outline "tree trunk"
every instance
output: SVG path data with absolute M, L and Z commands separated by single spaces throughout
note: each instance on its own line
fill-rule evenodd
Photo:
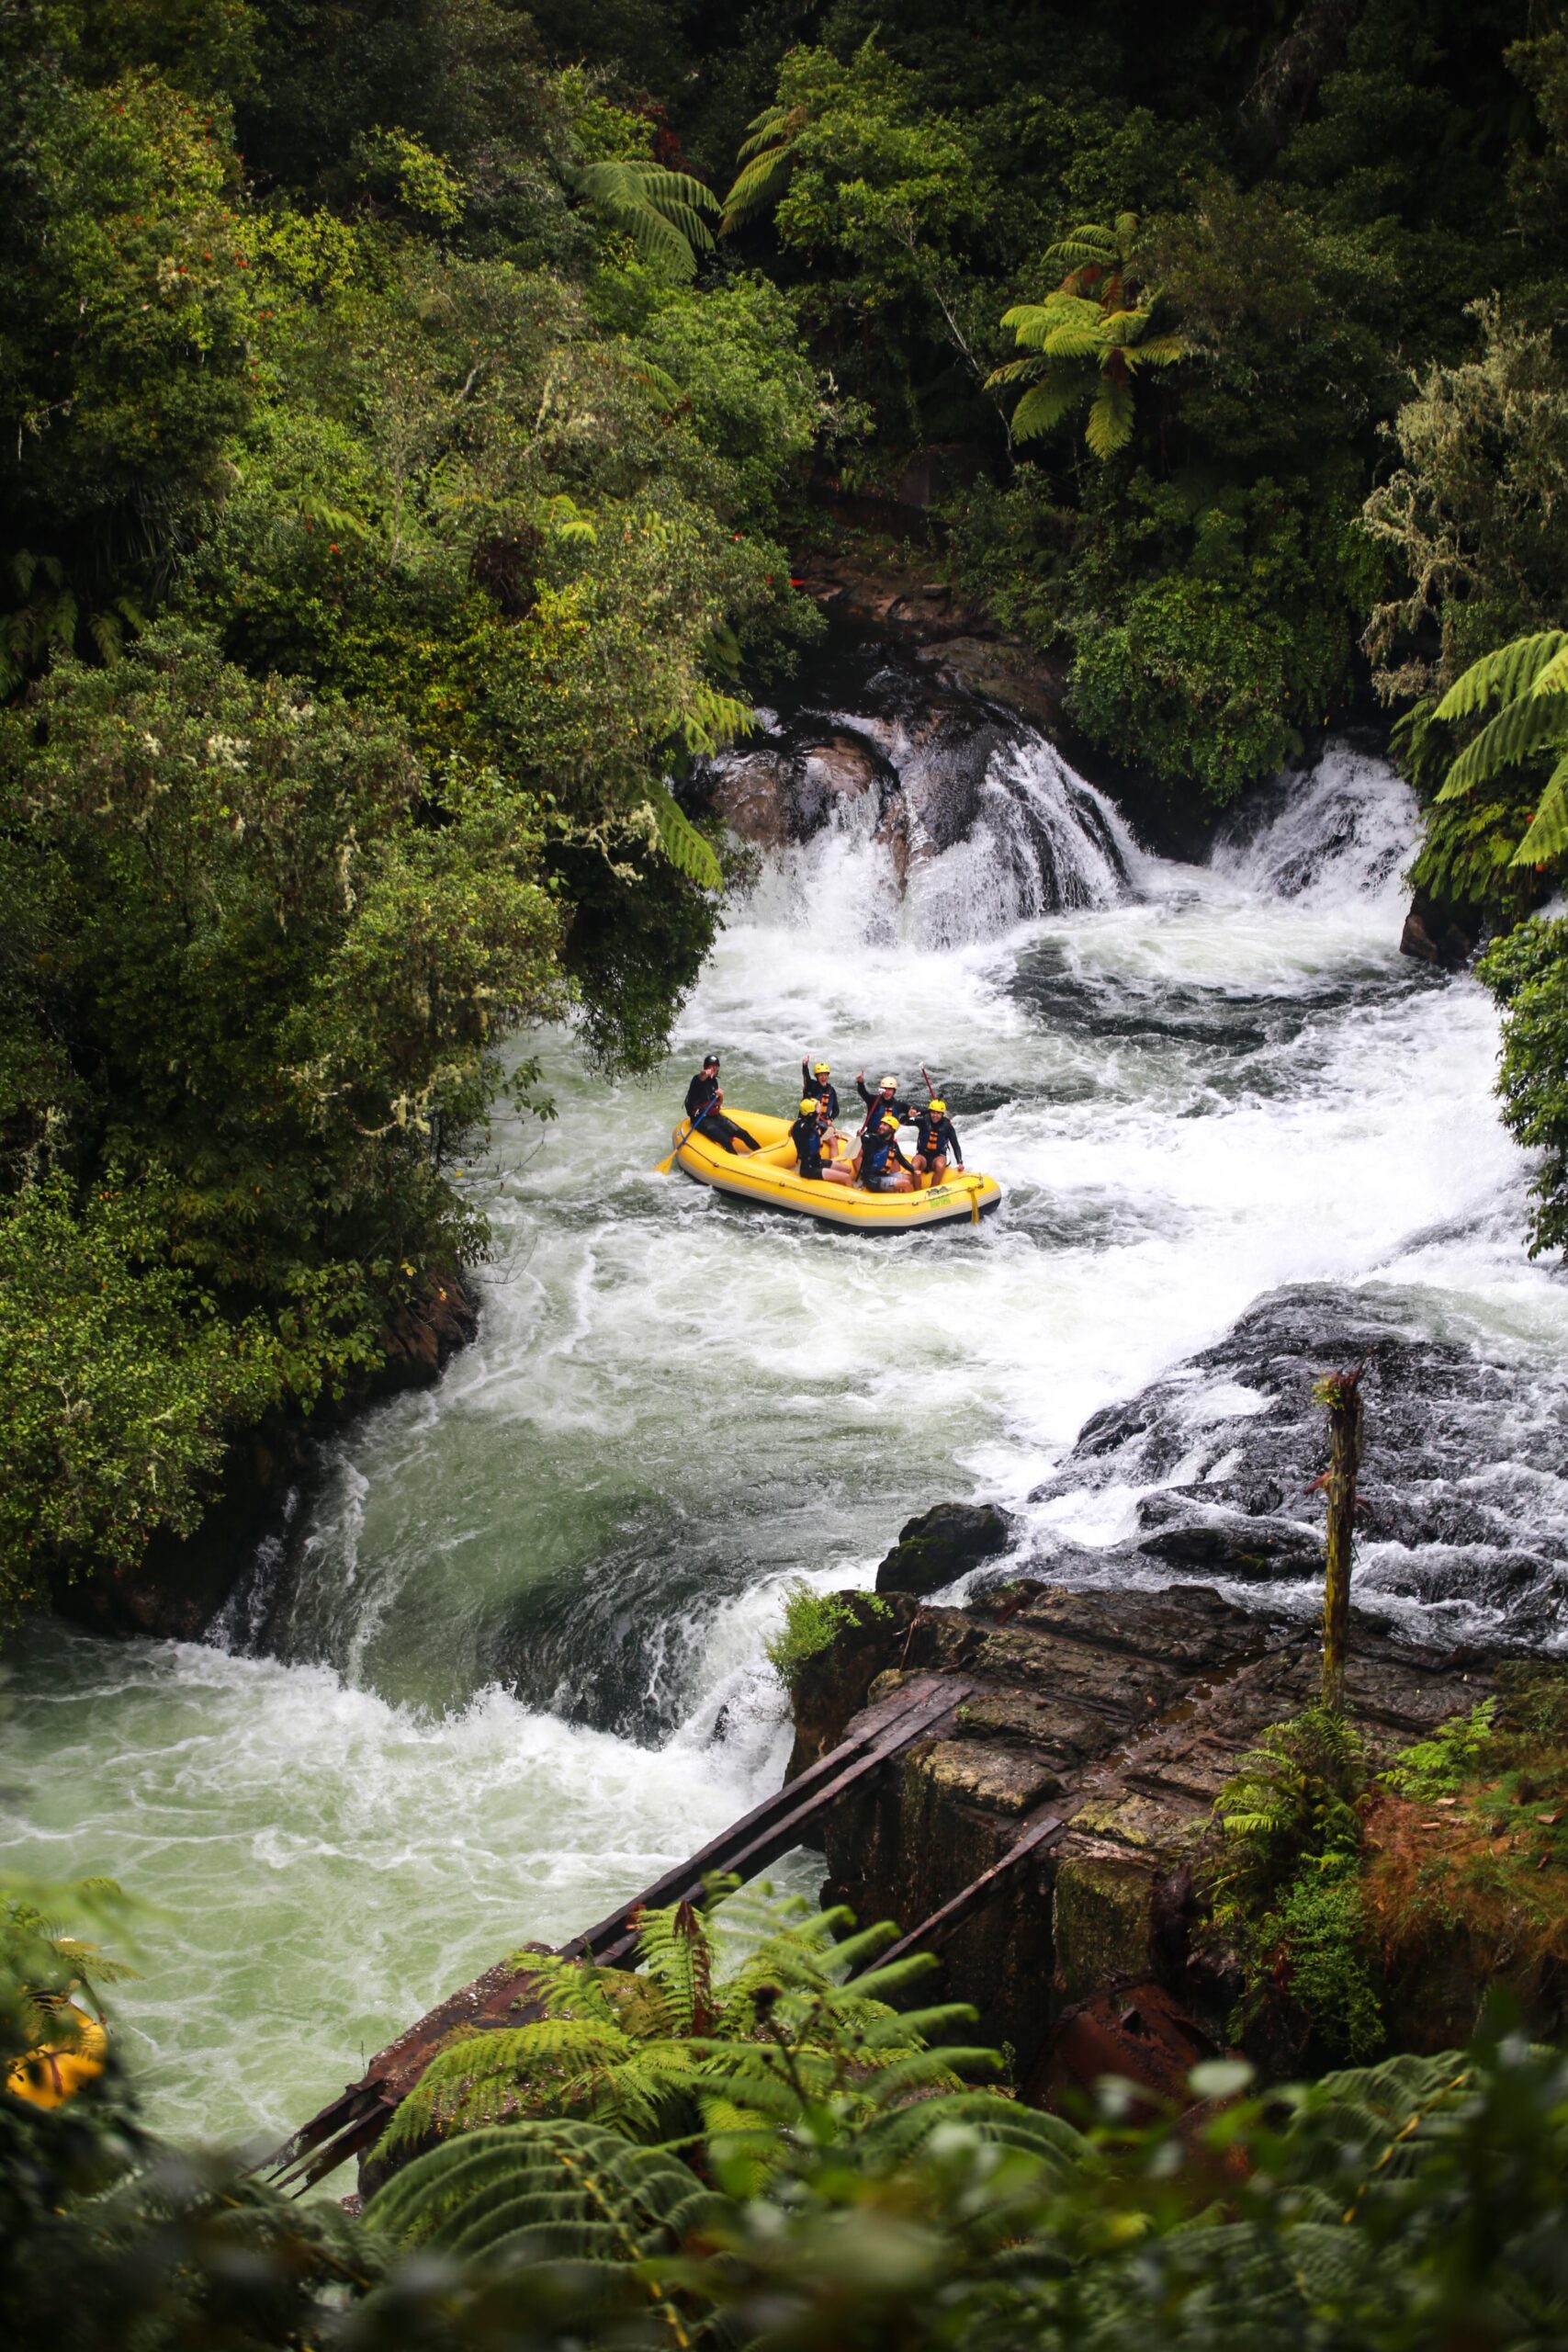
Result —
M 1343 1704 L 1358 1472 L 1362 1452 L 1362 1406 L 1359 1387 L 1360 1367 L 1353 1371 L 1326 1376 L 1314 1386 L 1314 1398 L 1327 1408 L 1329 1419 L 1329 1465 L 1324 1480 L 1327 1499 L 1326 1559 L 1322 1679 L 1322 1703 L 1338 1712 Z

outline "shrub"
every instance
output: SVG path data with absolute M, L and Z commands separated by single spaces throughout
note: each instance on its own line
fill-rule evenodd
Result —
M 886 1600 L 841 1592 L 821 1594 L 801 1578 L 786 1589 L 784 1624 L 765 1645 L 768 1661 L 793 1696 L 805 1663 L 829 1646 L 841 1627 L 858 1622 L 863 1605 L 873 1616 L 885 1617 L 891 1612 Z

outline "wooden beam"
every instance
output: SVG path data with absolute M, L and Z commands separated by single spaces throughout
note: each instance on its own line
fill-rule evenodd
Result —
M 1007 1877 L 1032 1855 L 1056 1842 L 1068 1827 L 1066 1816 L 1048 1813 L 1031 1824 L 996 1864 L 960 1892 L 869 1964 L 877 1969 L 943 1942 L 955 1928 L 987 1904 Z

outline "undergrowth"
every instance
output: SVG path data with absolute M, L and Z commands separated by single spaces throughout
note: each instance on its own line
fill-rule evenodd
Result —
M 784 1623 L 765 1645 L 765 1656 L 787 1690 L 794 1695 L 806 1663 L 829 1646 L 841 1627 L 855 1622 L 863 1606 L 874 1616 L 886 1617 L 890 1613 L 890 1604 L 881 1597 L 842 1592 L 821 1593 L 802 1579 L 790 1584 L 785 1593 Z
M 1362 2061 L 1382 2048 L 1383 2030 L 1368 1923 L 1360 1895 L 1361 1825 L 1358 1808 L 1370 1777 L 1363 1744 L 1352 1723 L 1333 1710 L 1316 1704 L 1267 1731 L 1214 1801 L 1220 1840 L 1205 1872 L 1213 1928 L 1232 1945 L 1244 1982 L 1230 2024 L 1233 2035 L 1245 2036 L 1270 1997 L 1283 1997 L 1301 2015 L 1328 2059 Z
M 1495 1690 L 1372 1770 L 1359 1734 L 1345 1718 L 1315 1706 L 1266 1732 L 1214 1802 L 1216 1832 L 1201 1878 L 1213 1930 L 1239 1964 L 1242 1984 L 1229 2027 L 1239 2039 L 1269 2013 L 1303 2028 L 1325 2061 L 1363 2061 L 1384 2046 L 1390 2004 L 1412 2003 L 1412 1988 L 1438 1986 L 1445 2001 L 1464 2001 L 1500 1977 L 1523 2002 L 1552 2007 L 1552 1972 L 1568 1968 L 1568 1663 L 1521 1661 L 1502 1668 Z M 1419 2031 L 1415 2012 L 1401 2030 Z

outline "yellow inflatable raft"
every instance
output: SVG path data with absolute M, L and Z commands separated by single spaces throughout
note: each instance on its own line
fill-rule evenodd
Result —
M 38 2045 L 12 2062 L 4 2085 L 9 2094 L 44 2109 L 53 2109 L 74 2096 L 85 2084 L 103 2074 L 107 2052 L 107 2036 L 102 2023 L 76 2009 L 72 2004 L 73 2032 L 69 2041 Z
M 916 1180 L 920 1189 L 908 1193 L 875 1193 L 801 1177 L 789 1135 L 789 1120 L 726 1106 L 726 1114 L 754 1136 L 761 1148 L 755 1153 L 731 1153 L 681 1121 L 673 1132 L 678 1164 L 694 1180 L 739 1197 L 861 1232 L 891 1233 L 955 1223 L 975 1223 L 998 1206 L 1001 1191 L 995 1179 L 971 1171 L 953 1172 L 939 1186 L 926 1175 Z M 846 1136 L 841 1150 L 852 1154 L 852 1138 Z

